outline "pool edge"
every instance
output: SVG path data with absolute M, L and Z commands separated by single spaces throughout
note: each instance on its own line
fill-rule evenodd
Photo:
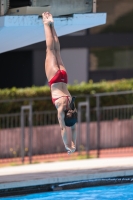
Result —
M 0 189 L 0 197 L 5 197 L 21 195 L 28 194 L 38 193 L 45 192 L 66 190 L 82 188 L 89 187 L 98 186 L 111 185 L 118 184 L 133 183 L 133 175 L 129 176 L 117 176 L 105 178 L 98 178 L 85 180 L 81 180 L 75 181 L 58 183 L 44 184 L 31 186 L 21 187 L 9 188 L 4 189 Z

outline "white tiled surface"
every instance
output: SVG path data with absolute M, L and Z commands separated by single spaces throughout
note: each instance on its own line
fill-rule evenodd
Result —
M 108 158 L 82 160 L 70 161 L 60 162 L 48 163 L 44 163 L 28 165 L 21 166 L 7 167 L 0 168 L 0 189 L 9 188 L 13 188 L 27 186 L 31 186 L 44 184 L 57 183 L 75 181 L 91 179 L 100 178 L 106 178 L 122 176 L 133 176 L 133 157 L 128 157 L 126 158 Z

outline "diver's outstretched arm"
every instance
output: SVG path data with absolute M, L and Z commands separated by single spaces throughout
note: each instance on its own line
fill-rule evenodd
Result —
M 76 149 L 76 140 L 77 136 L 76 127 L 75 125 L 71 127 L 72 135 L 71 148 L 73 153 Z
M 70 153 L 74 152 L 73 149 L 71 149 L 68 145 L 67 133 L 65 124 L 64 119 L 65 116 L 63 115 L 65 115 L 62 107 L 60 106 L 58 109 L 58 119 L 61 130 L 61 134 L 63 142 L 68 153 L 68 154 L 72 154 Z

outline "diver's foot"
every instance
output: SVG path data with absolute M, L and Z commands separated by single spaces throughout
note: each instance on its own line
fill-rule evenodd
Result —
M 47 12 L 48 18 L 50 21 L 50 25 L 54 25 L 54 22 L 53 17 L 51 13 Z
M 49 25 L 50 27 L 51 22 L 49 18 L 48 12 L 43 12 L 45 13 L 42 13 L 43 22 L 45 25 Z

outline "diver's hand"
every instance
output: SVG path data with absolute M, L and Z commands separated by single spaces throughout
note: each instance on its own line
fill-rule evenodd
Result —
M 71 148 L 66 145 L 65 147 L 67 151 L 68 154 L 74 153 L 76 149 L 75 147 L 71 147 Z
M 76 151 L 76 147 L 71 147 L 72 154 L 73 153 Z
M 67 151 L 68 155 L 69 154 L 73 153 L 71 148 L 66 145 L 65 146 L 65 147 Z
M 71 145 L 71 147 L 72 153 L 76 151 L 76 145 L 72 140 Z

